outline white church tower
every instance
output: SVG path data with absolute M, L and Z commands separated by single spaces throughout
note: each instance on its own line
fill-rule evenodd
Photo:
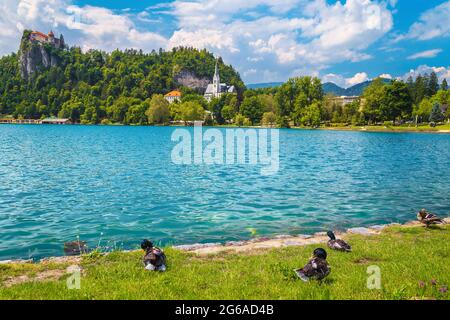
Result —
M 236 93 L 236 90 L 234 86 L 230 86 L 224 83 L 220 84 L 219 65 L 219 59 L 217 59 L 216 62 L 215 66 L 215 70 L 213 78 L 213 82 L 209 84 L 208 85 L 204 94 L 204 98 L 209 102 L 214 98 L 219 98 L 224 94 L 228 94 L 228 93 L 232 94 Z
M 216 97 L 220 96 L 221 90 L 220 77 L 218 67 L 218 58 L 216 61 L 214 77 L 213 78 L 213 88 L 214 96 Z

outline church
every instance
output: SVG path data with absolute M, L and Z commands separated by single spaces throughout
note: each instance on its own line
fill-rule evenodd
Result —
M 204 97 L 208 102 L 212 100 L 214 98 L 220 98 L 223 94 L 230 93 L 236 93 L 236 91 L 235 86 L 232 85 L 230 86 L 224 83 L 220 83 L 220 78 L 218 65 L 218 61 L 216 61 L 214 77 L 213 78 L 213 83 L 208 84 L 207 88 L 205 92 Z

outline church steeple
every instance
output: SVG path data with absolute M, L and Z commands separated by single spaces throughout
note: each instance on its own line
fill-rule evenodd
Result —
M 216 61 L 214 77 L 213 78 L 213 87 L 214 91 L 216 94 L 220 94 L 221 89 L 220 86 L 220 78 L 218 64 L 218 58 Z

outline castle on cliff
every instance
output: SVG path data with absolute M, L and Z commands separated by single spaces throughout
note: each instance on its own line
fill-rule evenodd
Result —
M 43 33 L 38 31 L 34 31 L 30 33 L 29 40 L 45 44 L 49 44 L 56 48 L 61 49 L 59 48 L 64 48 L 65 44 L 64 39 L 62 34 L 61 34 L 59 39 L 55 37 L 55 36 L 52 30 L 46 35 Z

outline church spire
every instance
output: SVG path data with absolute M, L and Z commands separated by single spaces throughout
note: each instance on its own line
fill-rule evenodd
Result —
M 221 90 L 220 85 L 220 78 L 218 64 L 218 59 L 216 60 L 215 71 L 213 79 L 214 92 L 218 94 L 219 94 Z

